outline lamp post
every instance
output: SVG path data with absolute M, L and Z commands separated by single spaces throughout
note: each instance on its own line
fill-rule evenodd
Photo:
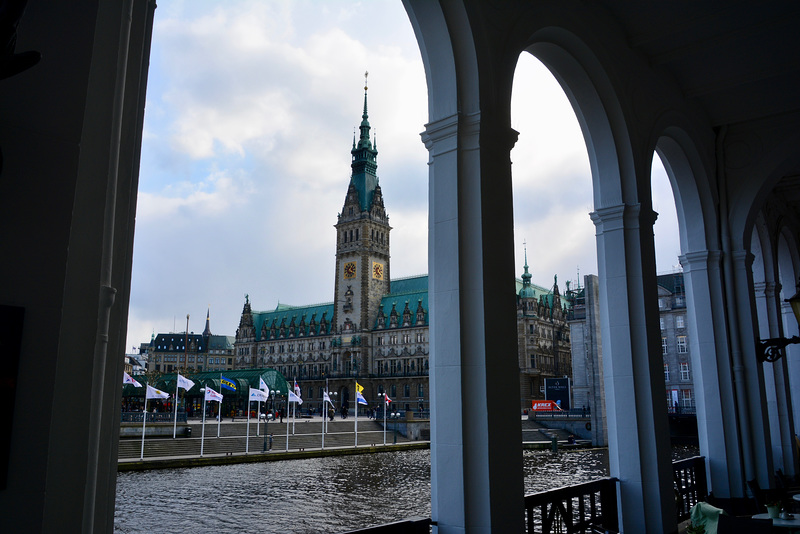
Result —
M 387 415 L 387 406 L 388 408 L 387 396 L 385 392 L 382 392 L 377 395 L 383 400 L 382 406 L 383 418 L 383 445 L 386 446 L 386 431 L 387 423 L 386 419 Z
M 759 340 L 756 346 L 756 355 L 759 362 L 775 362 L 784 356 L 784 349 L 787 345 L 800 343 L 800 336 L 794 336 L 791 338 L 786 338 L 782 337 Z M 800 325 L 800 282 L 798 282 L 797 292 L 790 298 L 785 300 L 791 307 L 798 325 Z
M 401 416 L 400 412 L 396 412 L 391 412 L 390 416 L 393 421 L 393 444 L 397 444 L 397 430 L 398 420 Z
M 267 452 L 268 448 L 268 424 L 270 419 L 270 415 L 268 412 L 265 416 L 265 424 L 264 439 L 263 448 L 262 452 Z M 270 398 L 271 396 L 273 407 L 274 403 L 275 392 L 270 390 Z M 265 404 L 266 407 L 266 401 Z
M 335 407 L 336 399 L 338 395 L 338 392 L 329 392 L 329 395 L 331 399 L 331 403 L 334 409 L 334 417 L 335 415 L 336 410 Z

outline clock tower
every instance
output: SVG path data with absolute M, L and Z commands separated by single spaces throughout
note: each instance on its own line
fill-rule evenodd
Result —
M 344 204 L 335 226 L 337 235 L 336 258 L 335 310 L 333 319 L 336 330 L 341 334 L 343 345 L 359 346 L 367 341 L 367 337 L 360 334 L 371 330 L 374 326 L 382 296 L 389 293 L 390 282 L 389 253 L 389 240 L 390 228 L 377 175 L 377 148 L 375 140 L 370 141 L 370 125 L 368 119 L 366 73 L 364 103 L 359 139 L 354 138 L 351 153 L 351 176 Z

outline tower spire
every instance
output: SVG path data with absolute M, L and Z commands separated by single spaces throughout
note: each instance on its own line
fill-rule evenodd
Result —
M 362 117 L 362 121 L 360 125 L 360 136 L 358 144 L 358 148 L 372 148 L 372 144 L 370 141 L 370 126 L 368 118 L 368 71 L 365 71 L 364 99 L 364 103 Z
M 207 337 L 211 336 L 210 323 L 210 306 L 209 306 L 207 311 L 207 315 L 205 328 L 203 332 L 203 337 Z
M 370 138 L 370 125 L 368 115 L 368 71 L 364 73 L 365 78 L 364 91 L 364 102 L 361 122 L 359 127 L 360 133 L 357 142 L 354 135 L 354 144 L 351 152 L 352 158 L 351 167 L 352 171 L 351 178 L 351 183 L 358 193 L 359 203 L 359 212 L 369 211 L 372 206 L 373 194 L 378 186 L 377 167 L 377 150 Z

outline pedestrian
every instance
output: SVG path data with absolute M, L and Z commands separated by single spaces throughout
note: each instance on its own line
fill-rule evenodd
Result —
M 280 411 L 280 423 L 282 423 L 283 422 L 284 412 L 283 408 L 281 408 Z

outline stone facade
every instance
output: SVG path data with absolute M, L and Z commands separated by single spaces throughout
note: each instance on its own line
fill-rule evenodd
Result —
M 323 409 L 322 393 L 327 387 L 338 407 L 343 405 L 352 410 L 356 380 L 365 388 L 363 393 L 370 406 L 380 406 L 380 393 L 387 393 L 399 410 L 428 411 L 429 335 L 428 278 L 424 275 L 392 280 L 390 264 L 390 225 L 377 175 L 377 147 L 370 139 L 366 91 L 359 139 L 353 141 L 351 175 L 342 210 L 337 216 L 334 302 L 305 306 L 279 305 L 272 311 L 253 311 L 250 301 L 246 296 L 235 341 L 235 364 L 237 368 L 273 367 L 290 380 L 298 380 L 306 408 Z M 517 282 L 517 324 L 521 394 L 519 409 L 529 409 L 533 399 L 543 399 L 543 378 L 571 376 L 571 362 L 568 319 L 571 313 L 571 292 L 562 300 L 556 281 L 550 289 L 531 284 L 526 255 L 525 272 Z
M 596 275 L 587 275 L 584 279 L 584 287 L 576 292 L 573 318 L 569 323 L 572 345 L 572 363 L 573 400 L 575 407 L 585 406 L 591 410 L 592 442 L 599 447 L 607 444 L 607 436 L 602 346 L 600 337 L 598 279 Z M 661 334 L 661 356 L 663 361 L 667 412 L 675 414 L 695 414 L 695 400 L 690 348 L 687 331 L 686 302 L 682 272 L 658 276 L 658 297 Z

